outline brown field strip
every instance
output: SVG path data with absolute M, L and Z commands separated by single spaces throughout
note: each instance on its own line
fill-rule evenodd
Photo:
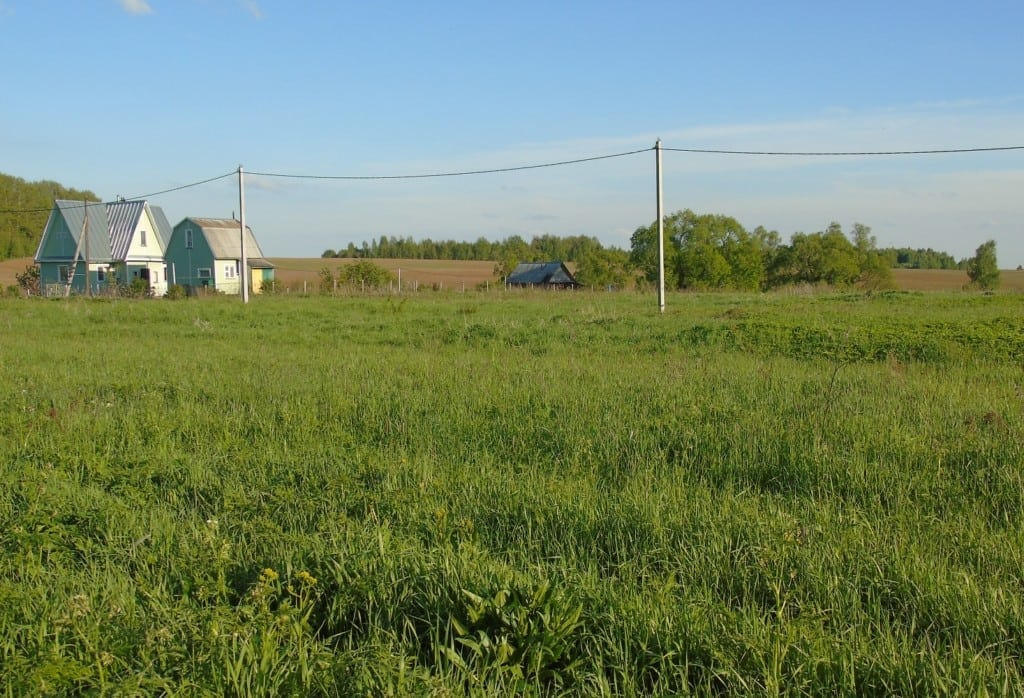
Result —
M 468 288 L 487 281 L 496 282 L 498 278 L 494 271 L 494 262 L 483 261 L 388 259 L 370 260 L 396 274 L 401 270 L 403 286 L 414 284 L 429 285 L 438 284 L 445 288 L 458 289 L 464 284 Z M 893 275 L 898 289 L 910 291 L 960 291 L 969 280 L 965 271 L 957 270 L 893 269 Z M 318 271 L 325 266 L 334 269 L 354 261 L 349 259 L 297 258 L 270 258 L 276 267 L 276 276 L 287 286 L 299 286 L 305 281 L 312 286 L 318 284 Z M 0 261 L 0 290 L 16 283 L 16 275 L 32 262 L 31 257 Z M 1000 290 L 1024 292 L 1024 270 L 1002 270 Z

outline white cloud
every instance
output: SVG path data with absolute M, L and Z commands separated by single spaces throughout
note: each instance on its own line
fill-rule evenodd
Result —
M 243 0 L 241 3 L 244 8 L 256 19 L 262 19 L 264 15 L 262 10 L 255 0 Z
M 130 14 L 139 15 L 151 14 L 154 11 L 147 0 L 119 0 L 122 9 Z

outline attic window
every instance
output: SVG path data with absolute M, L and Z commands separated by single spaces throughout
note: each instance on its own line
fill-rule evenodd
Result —
M 144 247 L 147 246 L 146 230 L 140 230 L 140 245 Z
M 185 249 L 193 249 L 193 230 L 190 228 L 185 228 Z

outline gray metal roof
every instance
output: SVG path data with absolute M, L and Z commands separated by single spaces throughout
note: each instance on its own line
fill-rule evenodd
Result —
M 166 216 L 161 207 L 157 206 L 148 206 L 157 227 L 156 233 L 159 239 L 161 249 L 165 250 L 170 241 L 172 229 Z
M 576 285 L 575 279 L 562 262 L 549 262 L 520 263 L 507 278 L 506 282 L 510 284 L 539 285 L 551 284 L 558 285 Z
M 124 260 L 127 256 L 133 233 L 145 208 L 145 201 L 120 201 L 106 204 L 107 214 L 109 225 L 110 245 L 113 258 L 117 260 Z
M 106 208 L 102 203 L 91 203 L 86 206 L 83 201 L 65 200 L 55 200 L 55 206 L 63 217 L 71 233 L 72 238 L 78 245 L 87 211 L 88 219 L 88 251 L 90 261 L 101 262 L 110 261 L 112 257 L 108 232 L 108 222 Z M 84 257 L 86 251 L 84 242 L 80 254 Z
M 198 226 L 208 243 L 215 259 L 232 259 L 239 260 L 241 256 L 240 222 L 234 219 L 188 218 Z M 249 226 L 246 226 L 246 258 L 263 258 L 264 256 Z

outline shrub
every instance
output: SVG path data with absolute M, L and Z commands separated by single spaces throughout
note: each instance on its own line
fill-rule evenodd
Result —
M 40 270 L 39 266 L 34 264 L 26 266 L 25 270 L 21 273 L 16 274 L 16 280 L 19 287 L 28 295 L 39 295 L 40 291 Z
M 185 287 L 179 284 L 172 284 L 168 289 L 164 297 L 171 300 L 179 300 L 187 297 L 187 291 Z

